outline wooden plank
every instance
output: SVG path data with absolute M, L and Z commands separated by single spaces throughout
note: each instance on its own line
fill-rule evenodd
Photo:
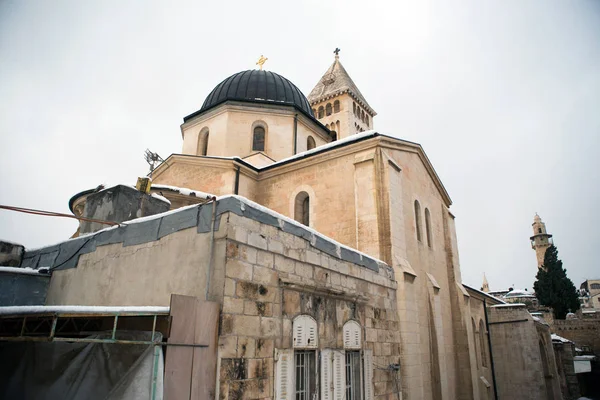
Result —
M 166 352 L 166 356 L 164 382 L 164 400 L 190 400 L 192 381 L 193 351 L 191 347 L 186 347 L 168 346 Z M 197 299 L 191 296 L 171 295 L 171 304 L 170 313 L 172 318 L 171 329 L 168 342 L 192 344 L 195 342 L 196 315 Z
M 196 343 L 205 344 L 209 346 L 206 348 L 193 348 L 192 382 L 191 399 L 198 400 L 211 400 L 215 399 L 218 334 L 218 326 L 220 310 L 220 304 L 213 302 L 203 301 L 197 298 L 195 339 Z

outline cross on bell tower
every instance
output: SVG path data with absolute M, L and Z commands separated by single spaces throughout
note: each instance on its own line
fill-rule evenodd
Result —
M 530 238 L 532 249 L 536 250 L 536 256 L 538 265 L 538 269 L 542 267 L 544 260 L 545 253 L 548 247 L 554 244 L 553 243 L 552 235 L 547 233 L 545 223 L 542 221 L 540 216 L 536 213 L 532 226 L 534 235 Z

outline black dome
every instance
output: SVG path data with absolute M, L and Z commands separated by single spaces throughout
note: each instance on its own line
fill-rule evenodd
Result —
M 304 95 L 292 82 L 278 74 L 270 71 L 254 70 L 248 70 L 234 74 L 227 78 L 217 85 L 207 97 L 199 111 L 184 118 L 185 121 L 224 102 L 229 100 L 276 104 L 293 106 L 314 119 L 314 115 L 307 99 Z

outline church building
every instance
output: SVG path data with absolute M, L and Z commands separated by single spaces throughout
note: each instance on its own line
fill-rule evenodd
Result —
M 496 338 L 497 349 L 514 349 L 515 357 L 533 356 L 528 373 L 515 372 L 508 361 L 496 363 L 497 380 L 491 351 L 488 318 L 509 321 L 516 315 L 550 341 L 548 332 L 525 312 L 462 283 L 452 200 L 421 145 L 402 138 L 402 132 L 382 133 L 374 129 L 375 112 L 341 63 L 337 48 L 333 62 L 307 96 L 287 78 L 262 68 L 235 73 L 217 84 L 197 111 L 183 117 L 181 154 L 172 154 L 152 171 L 149 194 L 140 193 L 144 207 L 125 218 L 116 217 L 117 197 L 136 191 L 128 187 L 90 189 L 74 195 L 69 204 L 72 212 L 82 218 L 113 221 L 120 224 L 114 227 L 82 221 L 77 236 L 64 244 L 26 253 L 22 265 L 53 271 L 44 305 L 131 306 L 171 306 L 172 326 L 177 326 L 175 294 L 192 297 L 216 305 L 215 319 L 197 317 L 196 333 L 214 321 L 215 342 L 203 354 L 201 367 L 189 367 L 192 375 L 206 383 L 207 397 L 227 400 L 268 398 L 305 400 L 438 399 L 472 399 L 514 398 L 545 399 L 556 388 L 535 365 L 547 362 L 551 371 L 553 358 L 546 360 L 534 334 L 532 351 L 521 351 L 503 335 Z M 183 385 L 172 383 L 181 371 L 170 358 L 184 350 L 167 347 L 164 379 L 165 397 L 174 398 Z

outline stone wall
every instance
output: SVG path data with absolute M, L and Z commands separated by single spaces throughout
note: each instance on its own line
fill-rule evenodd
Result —
M 573 358 L 575 354 L 575 347 L 573 343 L 569 343 L 553 342 L 553 347 L 560 381 L 560 385 L 564 400 L 573 400 L 578 399 L 581 395 L 577 375 L 575 374 Z
M 600 357 L 600 320 L 584 319 L 586 320 L 576 319 L 571 320 L 554 320 L 551 326 L 552 332 L 556 334 L 572 341 L 579 347 L 582 346 L 590 346 L 595 355 Z
M 27 266 L 53 268 L 47 304 L 168 306 L 171 294 L 183 294 L 222 303 L 217 370 L 219 399 L 256 399 L 273 397 L 275 382 L 274 369 L 278 352 L 292 348 L 292 322 L 298 315 L 308 315 L 315 319 L 318 327 L 318 352 L 324 349 L 342 349 L 342 325 L 351 320 L 360 324 L 361 352 L 371 351 L 373 356 L 369 369 L 373 376 L 371 382 L 375 398 L 383 399 L 398 396 L 399 374 L 388 367 L 399 364 L 401 350 L 396 295 L 397 286 L 392 268 L 382 262 L 342 246 L 295 223 L 288 222 L 241 198 L 231 197 L 217 201 L 214 237 L 210 232 L 213 204 L 205 204 L 110 229 L 27 254 Z
M 489 325 L 493 350 L 493 356 L 498 392 L 498 398 L 523 399 L 560 399 L 561 395 L 559 382 L 549 328 L 546 324 L 534 320 L 523 305 L 501 305 L 490 307 L 488 311 Z
M 274 349 L 292 349 L 292 320 L 299 315 L 310 315 L 317 321 L 319 342 L 318 349 L 342 349 L 342 325 L 349 320 L 358 321 L 363 329 L 363 348 L 374 351 L 374 364 L 379 367 L 374 371 L 374 392 L 377 398 L 385 398 L 389 395 L 397 393 L 395 373 L 383 370 L 389 365 L 398 363 L 400 351 L 397 314 L 395 308 L 396 286 L 389 269 L 385 267 L 375 271 L 330 256 L 315 248 L 307 241 L 269 226 L 261 225 L 257 222 L 232 216 L 227 243 L 227 257 L 223 293 L 223 309 L 219 351 L 220 399 L 255 399 L 274 396 Z

